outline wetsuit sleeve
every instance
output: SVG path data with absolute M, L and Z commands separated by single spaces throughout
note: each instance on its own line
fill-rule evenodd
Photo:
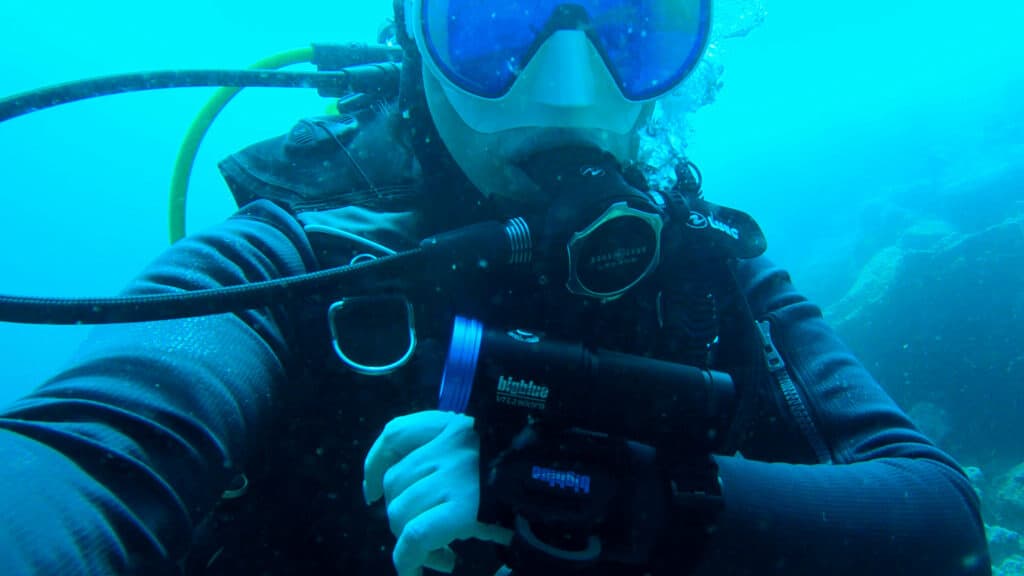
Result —
M 787 274 L 762 259 L 742 265 L 738 274 L 756 316 L 771 318 L 773 340 L 790 369 L 823 442 L 831 454 L 832 464 L 801 465 L 717 456 L 725 504 L 704 567 L 716 574 L 856 575 L 873 574 L 990 574 L 989 559 L 976 495 L 957 463 L 922 436 L 823 319 L 820 310 L 795 291 Z
M 186 555 L 195 524 L 203 518 L 258 445 L 283 390 L 294 346 L 287 309 L 275 308 L 168 321 L 98 327 L 66 369 L 0 414 L 0 574 L 176 574 L 176 563 Z M 315 266 L 312 252 L 300 227 L 286 212 L 264 200 L 250 205 L 218 227 L 175 244 L 126 289 L 128 294 L 170 293 L 258 281 L 306 272 Z

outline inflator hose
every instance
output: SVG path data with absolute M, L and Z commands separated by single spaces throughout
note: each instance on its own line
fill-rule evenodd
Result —
M 206 133 L 219 114 L 235 95 L 241 91 L 242 87 L 223 87 L 217 90 L 196 116 L 184 138 L 177 155 L 171 181 L 169 203 L 169 226 L 170 242 L 173 243 L 185 236 L 186 222 L 186 206 L 189 181 L 200 144 Z M 311 62 L 313 55 L 313 47 L 305 47 L 276 54 L 258 61 L 248 68 L 255 69 L 276 69 L 295 64 Z
M 0 295 L 0 321 L 30 324 L 67 325 L 102 324 L 153 321 L 225 313 L 290 303 L 306 298 L 343 294 L 349 296 L 369 291 L 383 278 L 395 278 L 419 266 L 423 249 L 416 249 L 362 263 L 273 280 L 220 288 L 163 294 L 106 298 L 47 298 Z

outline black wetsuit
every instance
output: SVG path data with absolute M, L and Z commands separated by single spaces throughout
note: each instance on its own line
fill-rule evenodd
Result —
M 151 574 L 189 572 L 247 574 L 389 574 L 392 539 L 382 505 L 366 507 L 360 489 L 365 453 L 389 418 L 436 406 L 444 342 L 424 341 L 414 361 L 390 378 L 357 377 L 340 365 L 332 350 L 323 301 L 308 301 L 302 305 L 180 320 L 99 327 L 65 369 L 33 393 L 5 408 L 0 422 L 0 571 L 4 574 Z M 725 500 L 701 569 L 711 574 L 988 574 L 989 564 L 976 495 L 957 463 L 921 435 L 822 319 L 820 311 L 794 290 L 786 273 L 762 257 L 737 263 L 738 284 L 756 319 L 766 320 L 792 380 L 792 389 L 767 376 L 756 384 L 757 401 L 733 453 L 716 455 Z M 176 243 L 127 287 L 127 294 L 149 294 L 225 286 L 298 274 L 346 261 L 369 246 L 330 233 L 337 228 L 395 249 L 407 248 L 445 224 L 426 226 L 415 205 L 401 206 L 401 196 L 413 188 L 399 186 L 353 195 L 363 207 L 319 206 L 317 197 L 267 178 L 281 167 L 258 149 L 246 161 L 224 165 L 243 208 L 225 223 Z M 495 568 L 486 554 L 469 546 L 457 573 L 472 574 Z M 244 496 L 221 499 L 243 473 L 249 484 Z M 316 166 L 319 157 L 302 138 L 295 154 Z M 369 159 L 380 163 L 368 175 L 371 181 L 398 159 Z M 247 180 L 262 182 L 263 192 L 253 192 Z

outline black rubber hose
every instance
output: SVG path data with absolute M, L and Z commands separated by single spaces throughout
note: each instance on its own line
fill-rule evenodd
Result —
M 370 290 L 385 278 L 400 278 L 419 266 L 423 250 L 419 248 L 353 265 L 269 281 L 205 290 L 167 294 L 105 298 L 46 298 L 0 295 L 0 321 L 30 324 L 70 325 L 101 324 L 150 321 L 233 312 L 296 301 L 303 298 L 316 297 L 328 298 L 355 295 Z
M 114 94 L 172 88 L 233 86 L 252 87 L 312 88 L 334 92 L 351 91 L 375 94 L 397 94 L 401 65 L 393 63 L 381 63 L 354 67 L 334 72 L 300 72 L 269 70 L 188 70 L 143 72 L 108 76 L 72 82 L 42 88 L 0 99 L 0 122 L 25 114 L 71 102 Z

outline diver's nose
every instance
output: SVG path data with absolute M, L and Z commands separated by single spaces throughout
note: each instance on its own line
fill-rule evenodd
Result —
M 534 101 L 556 107 L 572 108 L 593 106 L 597 103 L 601 83 L 611 83 L 614 88 L 614 81 L 596 49 L 582 30 L 560 30 L 547 39 L 519 77 L 528 82 L 530 94 Z

